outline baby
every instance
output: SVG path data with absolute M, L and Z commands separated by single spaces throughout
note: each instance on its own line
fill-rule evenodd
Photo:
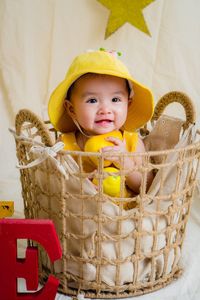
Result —
M 153 111 L 153 97 L 151 91 L 136 81 L 130 74 L 126 67 L 117 56 L 116 52 L 108 52 L 104 50 L 99 50 L 81 54 L 74 59 L 64 79 L 51 95 L 48 110 L 50 120 L 56 130 L 62 133 L 60 139 L 64 142 L 66 150 L 84 151 L 84 147 L 86 142 L 90 137 L 109 133 L 115 131 L 121 131 L 123 139 L 112 136 L 106 138 L 107 141 L 111 142 L 111 146 L 103 147 L 101 152 L 145 152 L 145 147 L 136 130 L 142 126 L 151 118 Z M 126 186 L 135 193 L 138 193 L 141 183 L 141 173 L 137 171 L 131 171 L 126 178 Z M 143 159 L 139 156 L 124 156 L 123 169 L 133 170 L 134 166 L 140 166 Z M 120 165 L 119 156 L 111 156 L 107 158 L 113 163 Z M 96 168 L 87 160 L 86 165 L 87 171 Z M 152 179 L 151 171 L 147 177 L 147 188 L 150 184 Z

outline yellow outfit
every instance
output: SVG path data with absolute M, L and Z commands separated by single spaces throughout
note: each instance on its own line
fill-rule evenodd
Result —
M 81 150 L 76 140 L 75 132 L 71 132 L 69 133 L 65 133 L 61 135 L 61 141 L 65 144 L 64 149 L 64 150 L 73 151 L 81 151 Z M 137 147 L 138 141 L 138 134 L 137 132 L 133 132 L 123 131 L 122 135 L 126 142 L 127 151 L 130 152 L 135 152 Z M 82 157 L 83 168 L 85 172 L 92 172 L 96 167 L 90 159 L 90 158 L 86 156 L 87 157 Z M 136 204 L 133 200 L 132 202 L 126 203 L 123 206 L 125 210 L 127 210 L 135 207 Z M 132 197 L 132 193 L 127 193 L 128 197 Z M 115 204 L 119 205 L 119 203 L 115 201 Z
M 61 135 L 61 141 L 65 144 L 64 149 L 64 150 L 73 151 L 81 151 L 81 150 L 76 141 L 75 132 L 71 132 L 69 133 L 65 133 Z M 123 139 L 124 137 L 126 141 L 127 149 L 130 152 L 135 152 L 138 140 L 138 133 L 136 132 L 132 132 L 124 131 L 123 134 Z
M 81 151 L 81 150 L 76 140 L 75 132 L 71 132 L 69 133 L 65 133 L 61 135 L 61 140 L 64 144 L 64 150 L 73 151 Z M 125 139 L 128 153 L 129 152 L 135 152 L 137 146 L 138 140 L 138 134 L 137 132 L 133 132 L 123 131 L 123 139 Z M 94 170 L 94 165 L 89 158 L 90 157 L 83 157 L 83 165 L 84 171 L 89 172 Z

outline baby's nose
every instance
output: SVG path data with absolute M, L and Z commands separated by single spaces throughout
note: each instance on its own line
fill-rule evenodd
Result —
M 111 113 L 111 109 L 108 103 L 104 103 L 100 105 L 102 106 L 99 107 L 99 113 L 102 114 L 106 114 Z

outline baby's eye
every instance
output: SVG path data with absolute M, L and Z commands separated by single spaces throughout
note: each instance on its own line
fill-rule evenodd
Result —
M 113 97 L 115 98 L 112 98 L 112 102 L 120 102 L 121 100 L 121 99 L 117 97 Z
M 85 102 L 88 103 L 96 103 L 97 101 L 97 99 L 93 98 L 89 99 Z

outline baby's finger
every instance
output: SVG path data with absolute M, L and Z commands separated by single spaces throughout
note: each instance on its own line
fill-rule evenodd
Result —
M 106 156 L 105 159 L 106 160 L 113 162 L 117 162 L 119 159 L 119 157 L 112 155 L 114 156 Z
M 119 152 L 119 150 L 113 149 L 115 147 L 105 147 L 101 149 L 101 153 L 102 151 L 105 155 L 106 153 L 105 159 L 108 160 L 113 161 L 117 161 L 119 160 L 119 156 L 116 156 L 115 152 Z
M 119 139 L 114 137 L 107 137 L 106 140 L 113 143 L 114 145 L 118 145 L 122 143 L 123 142 Z
M 102 147 L 100 150 L 100 152 L 106 152 L 113 151 L 113 146 L 105 146 L 107 147 Z

